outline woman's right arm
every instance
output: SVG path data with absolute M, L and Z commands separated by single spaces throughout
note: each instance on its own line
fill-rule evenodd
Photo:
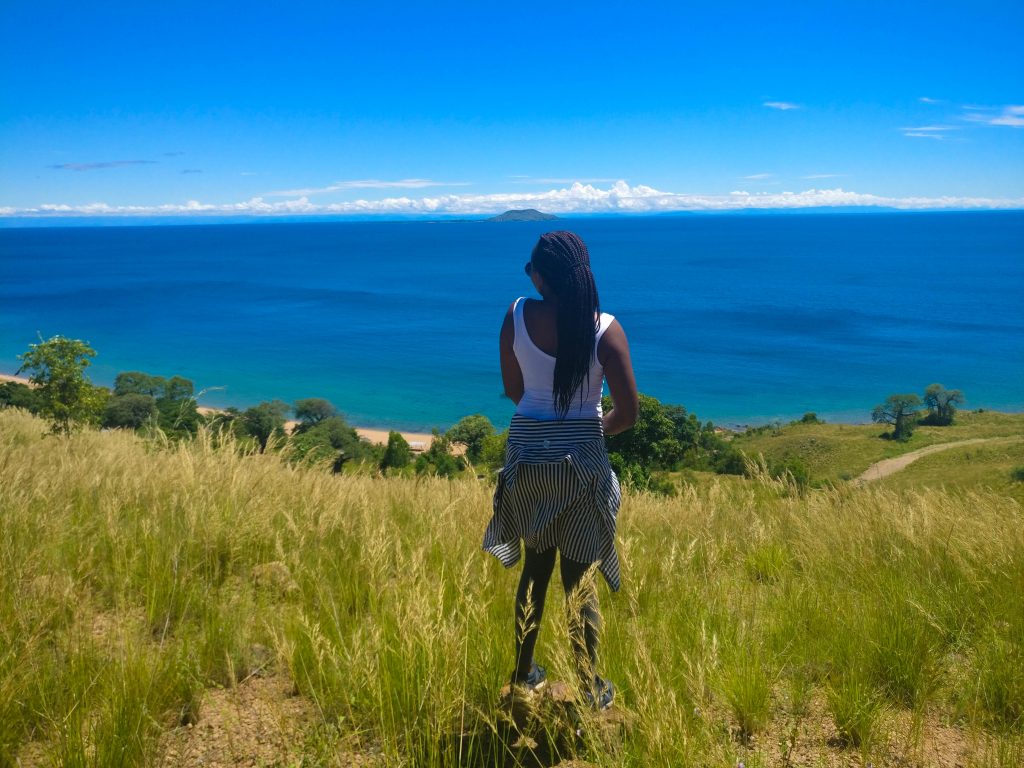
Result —
M 612 409 L 603 416 L 604 430 L 605 435 L 614 435 L 626 431 L 634 425 L 638 417 L 639 401 L 638 393 L 631 361 L 629 346 L 625 333 L 616 319 L 607 329 L 601 339 L 598 350 L 598 357 L 603 367 L 613 405 Z

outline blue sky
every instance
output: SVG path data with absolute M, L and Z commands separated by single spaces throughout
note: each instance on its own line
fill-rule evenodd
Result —
M 527 206 L 558 212 L 632 212 L 824 205 L 893 205 L 906 208 L 1024 207 L 1024 3 L 598 3 L 379 3 L 352 7 L 339 3 L 59 3 L 4 0 L 0 7 L 0 215 L 307 213 L 480 213 Z

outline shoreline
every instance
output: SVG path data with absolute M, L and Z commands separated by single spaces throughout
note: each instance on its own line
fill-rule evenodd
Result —
M 346 420 L 361 437 L 374 444 L 386 445 L 390 430 L 397 432 L 407 441 L 415 453 L 429 449 L 433 439 L 433 434 L 414 429 L 396 428 L 377 426 L 360 426 L 349 422 L 346 416 Z M 799 415 L 792 418 L 778 417 L 774 418 L 758 417 L 742 420 L 733 418 L 720 420 L 711 419 L 717 429 L 736 434 L 777 422 L 784 424 L 799 419 Z M 865 419 L 850 419 L 830 417 L 829 413 L 822 411 L 817 414 L 824 417 L 827 423 L 854 426 L 864 426 L 873 423 Z M 29 384 L 28 377 L 0 372 L 0 382 L 8 381 L 25 384 Z M 217 406 L 205 406 L 196 404 L 200 414 L 207 415 L 225 411 L 227 407 Z M 990 411 L 1009 414 L 1024 413 L 1024 411 L 1006 410 L 984 406 L 964 409 L 968 411 L 979 410 Z M 290 433 L 299 422 L 295 420 L 286 420 L 285 429 Z
M 360 437 L 371 443 L 379 445 L 386 445 L 390 431 L 396 431 L 404 438 L 413 452 L 421 452 L 429 449 L 432 443 L 433 435 L 429 433 L 362 427 L 350 424 Z M 0 373 L 0 382 L 10 382 L 31 385 L 28 377 L 4 373 Z M 197 405 L 197 411 L 204 416 L 225 412 L 225 408 Z M 287 433 L 291 434 L 299 422 L 295 420 L 286 420 L 285 429 Z

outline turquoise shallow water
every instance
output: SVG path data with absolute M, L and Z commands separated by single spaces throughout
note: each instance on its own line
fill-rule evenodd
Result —
M 97 382 L 109 384 L 122 369 L 193 378 L 205 404 L 247 406 L 264 399 L 331 398 L 355 424 L 419 429 L 449 425 L 466 413 L 485 412 L 497 425 L 508 421 L 513 407 L 501 394 L 496 335 L 509 302 L 532 291 L 522 267 L 538 234 L 553 228 L 575 229 L 589 244 L 604 310 L 618 316 L 630 338 L 640 390 L 720 423 L 751 423 L 796 417 L 808 410 L 846 421 L 866 421 L 873 405 L 892 392 L 921 391 L 932 381 L 965 390 L 968 406 L 1024 411 L 1024 213 L 1020 212 L 751 215 L 577 219 L 550 223 L 308 222 L 0 230 L 0 372 L 14 372 L 18 354 L 37 338 L 60 334 L 86 339 L 100 352 L 90 372 Z

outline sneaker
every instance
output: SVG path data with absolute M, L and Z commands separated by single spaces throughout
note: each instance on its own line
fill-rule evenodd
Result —
M 612 706 L 615 695 L 614 685 L 609 680 L 605 680 L 598 676 L 595 676 L 595 684 L 593 689 L 584 691 L 584 696 L 589 706 L 598 711 L 602 711 L 606 710 Z
M 517 679 L 514 673 L 511 681 L 511 685 L 524 687 L 531 691 L 537 690 L 543 687 L 546 683 L 546 670 L 532 661 L 529 672 L 525 679 Z

